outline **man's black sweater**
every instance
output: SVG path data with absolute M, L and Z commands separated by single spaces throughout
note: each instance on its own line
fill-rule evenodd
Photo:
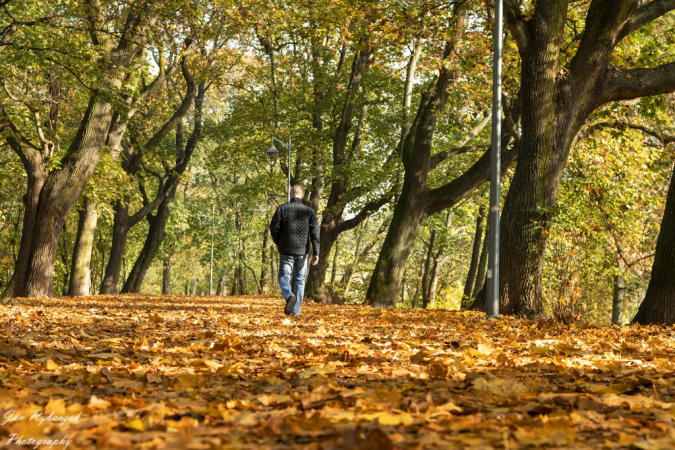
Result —
M 308 254 L 310 249 L 309 246 L 311 240 L 314 256 L 318 256 L 319 252 L 320 236 L 319 227 L 316 214 L 313 209 L 303 204 L 302 198 L 291 198 L 290 202 L 282 204 L 276 209 L 269 226 L 270 232 L 274 242 L 278 247 L 280 254 L 291 256 L 300 256 Z

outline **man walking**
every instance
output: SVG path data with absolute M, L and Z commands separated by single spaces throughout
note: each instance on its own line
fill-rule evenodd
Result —
M 299 315 L 304 292 L 304 287 L 307 268 L 307 259 L 309 252 L 310 238 L 313 252 L 312 265 L 316 265 L 319 260 L 319 227 L 316 215 L 313 209 L 303 204 L 304 192 L 301 186 L 295 184 L 291 191 L 291 200 L 281 205 L 276 209 L 269 226 L 270 232 L 274 242 L 279 249 L 280 257 L 278 280 L 286 305 L 284 309 L 285 314 Z M 294 281 L 292 290 L 290 283 L 292 274 Z

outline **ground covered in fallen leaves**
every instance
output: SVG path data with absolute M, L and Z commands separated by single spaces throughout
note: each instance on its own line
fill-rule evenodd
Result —
M 280 298 L 116 295 L 82 298 L 4 300 L 0 307 L 0 445 L 9 448 L 124 448 L 155 449 L 306 448 L 310 449 L 543 448 L 610 448 L 675 449 L 675 328 L 649 327 L 580 327 L 507 318 L 487 321 L 482 314 L 415 310 L 379 310 L 368 307 L 304 304 L 300 318 L 284 317 Z

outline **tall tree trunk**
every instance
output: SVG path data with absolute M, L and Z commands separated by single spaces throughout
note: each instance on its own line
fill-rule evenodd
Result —
M 403 186 L 399 200 L 395 208 L 393 217 L 388 232 L 381 249 L 379 257 L 373 272 L 366 296 L 367 302 L 377 307 L 395 307 L 398 293 L 406 262 L 412 248 L 412 245 L 421 225 L 426 219 L 426 203 L 424 193 L 421 185 L 410 177 L 405 177 Z
M 171 259 L 170 254 L 166 253 L 163 263 L 162 280 L 162 295 L 171 295 L 171 282 L 170 284 L 171 276 Z
M 668 326 L 675 324 L 675 277 L 673 277 L 673 269 L 675 265 L 675 171 L 674 169 L 667 196 L 665 209 L 660 231 L 656 246 L 656 251 L 652 268 L 651 277 L 644 300 L 641 304 L 632 323 L 649 324 L 662 324 Z
M 432 262 L 434 254 L 434 246 L 435 242 L 436 230 L 432 228 L 430 235 L 427 254 L 425 262 L 423 274 L 422 279 L 422 306 L 425 310 L 429 304 L 429 292 L 431 277 Z
M 77 234 L 71 262 L 71 267 L 69 284 L 68 289 L 68 295 L 73 296 L 88 296 L 91 292 L 92 277 L 91 272 L 91 260 L 94 242 L 94 238 L 98 215 L 96 206 L 91 200 L 85 200 L 83 209 L 79 210 L 79 217 Z
M 113 208 L 115 212 L 112 231 L 112 240 L 108 260 L 100 290 L 100 294 L 116 294 L 118 291 L 119 278 L 125 251 L 128 233 L 130 228 L 128 209 L 128 203 L 130 200 L 130 196 L 126 196 L 123 200 L 118 200 Z
M 340 243 L 336 242 L 331 271 L 331 280 L 330 282 L 332 286 L 333 284 L 334 286 L 336 277 L 337 271 L 337 266 L 339 250 L 339 244 Z
M 345 150 L 347 146 L 347 140 L 352 121 L 355 105 L 363 74 L 370 60 L 371 51 L 366 40 L 359 42 L 364 47 L 355 51 L 350 78 L 342 110 L 341 118 L 333 137 L 333 178 L 328 201 L 323 213 L 320 228 L 319 264 L 310 266 L 306 289 L 306 296 L 316 301 L 328 301 L 325 286 L 326 273 L 329 265 L 329 258 L 332 247 L 341 232 L 336 229 L 343 221 L 343 213 L 345 206 L 342 199 L 347 189 L 347 175 L 345 165 L 347 161 Z M 318 198 L 314 200 L 314 195 L 320 191 L 319 187 L 313 187 L 312 196 L 312 206 L 317 212 L 318 204 Z M 359 146 L 359 126 L 352 146 Z
M 35 226 L 40 193 L 47 178 L 46 164 L 39 160 L 37 154 L 32 158 L 22 158 L 28 176 L 27 185 L 27 191 L 23 198 L 24 207 L 23 224 L 19 249 L 15 264 L 14 273 L 2 297 L 19 296 L 22 289 L 17 286 L 17 282 L 23 282 L 27 273 L 29 260 L 30 251 L 34 237 L 33 230 Z M 10 138 L 8 141 L 13 149 L 20 149 L 18 141 Z M 19 156 L 23 155 L 22 151 Z
M 469 306 L 475 310 L 483 310 L 485 302 L 485 298 L 483 295 L 483 305 L 479 309 L 480 303 L 478 300 L 477 295 L 486 283 L 486 274 L 488 254 L 489 230 L 489 224 L 488 222 L 483 239 L 483 244 L 479 261 L 475 283 L 472 291 L 472 295 L 474 298 L 473 302 Z
M 167 183 L 161 178 L 156 198 L 152 201 L 148 201 L 145 197 L 144 185 L 139 179 L 139 185 L 145 201 L 143 207 L 133 214 L 129 214 L 129 204 L 131 200 L 131 195 L 125 195 L 123 199 L 117 201 L 114 206 L 114 217 L 111 249 L 100 294 L 117 294 L 121 267 L 123 263 L 127 239 L 130 229 L 140 222 L 158 206 L 166 192 L 170 190 L 172 183 L 177 183 L 177 177 L 170 175 Z M 196 83 L 189 70 L 184 57 L 181 62 L 182 71 L 187 85 L 185 96 L 173 114 L 143 146 L 123 145 L 123 153 L 122 168 L 129 176 L 134 177 L 140 169 L 142 160 L 143 154 L 158 146 L 168 134 L 170 130 L 176 127 L 176 143 L 179 155 L 177 163 L 172 172 L 182 163 L 180 159 L 183 144 L 182 119 L 189 109 L 195 99 L 197 88 Z M 126 122 L 120 121 L 113 124 L 109 131 L 107 144 L 113 148 L 120 147 L 122 137 L 126 128 Z M 163 70 L 160 75 L 144 93 L 148 93 L 156 83 L 164 79 Z M 131 117 L 127 114 L 127 120 Z
M 223 273 L 219 279 L 216 291 L 216 295 L 221 296 L 227 295 L 226 294 L 226 281 L 227 277 L 226 273 L 228 272 L 223 272 Z
M 435 300 L 439 277 L 440 272 L 443 262 L 443 248 L 441 248 L 434 257 L 434 262 L 433 267 L 431 273 L 427 297 L 428 297 L 428 307 L 433 307 L 435 304 Z
M 478 267 L 482 240 L 483 236 L 483 224 L 486 213 L 486 209 L 485 206 L 480 206 L 476 227 L 470 265 L 464 289 L 462 300 L 462 308 L 466 307 L 472 297 L 472 290 L 475 283 L 476 273 Z
M 263 229 L 263 242 L 261 256 L 262 254 L 261 261 L 260 284 L 260 294 L 262 295 L 267 294 L 268 290 L 268 282 L 269 260 L 269 233 L 267 229 Z
M 70 270 L 70 265 L 68 255 L 68 236 L 66 223 L 64 223 L 63 230 L 60 237 L 61 247 L 61 261 L 64 268 L 63 278 L 63 282 L 61 288 L 62 295 L 67 295 L 68 288 L 69 284 Z
M 162 243 L 166 236 L 166 226 L 173 204 L 178 185 L 173 183 L 173 185 L 160 204 L 156 214 L 149 214 L 146 217 L 149 223 L 149 228 L 144 243 L 143 247 L 132 268 L 122 288 L 121 292 L 126 293 L 140 293 L 143 282 L 151 265 L 159 250 Z
M 612 307 L 612 324 L 617 325 L 622 325 L 622 318 L 623 300 L 625 289 L 625 284 L 623 276 L 617 274 L 614 278 L 614 289 Z
M 428 173 L 443 161 L 457 154 L 467 151 L 463 141 L 462 146 L 432 155 L 433 137 L 438 119 L 443 112 L 455 74 L 449 62 L 442 65 L 437 76 L 422 96 L 416 117 L 404 144 L 402 157 L 405 173 L 400 197 L 396 205 L 391 223 L 368 287 L 366 301 L 377 307 L 395 307 L 400 284 L 408 257 L 420 227 L 429 216 L 454 205 L 486 180 L 489 174 L 489 152 L 485 152 L 475 164 L 460 176 L 440 187 L 432 189 L 427 188 Z M 464 14 L 461 8 L 457 13 L 453 38 L 445 43 L 444 58 L 451 58 L 463 32 Z M 502 137 L 502 170 L 514 161 L 516 152 L 506 150 L 512 134 L 506 131 Z M 470 132 L 465 140 L 471 138 L 485 126 L 487 121 L 483 120 Z M 519 102 L 515 101 L 508 115 L 519 117 Z

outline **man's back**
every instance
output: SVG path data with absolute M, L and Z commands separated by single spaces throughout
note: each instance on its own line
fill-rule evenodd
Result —
M 309 207 L 304 205 L 301 198 L 295 197 L 290 202 L 280 205 L 277 209 L 270 223 L 270 232 L 275 243 L 278 246 L 280 254 L 285 255 L 296 256 L 307 255 L 309 252 L 309 244 L 310 238 L 314 247 L 313 253 L 318 256 L 319 248 L 319 228 L 317 218 L 315 212 Z

